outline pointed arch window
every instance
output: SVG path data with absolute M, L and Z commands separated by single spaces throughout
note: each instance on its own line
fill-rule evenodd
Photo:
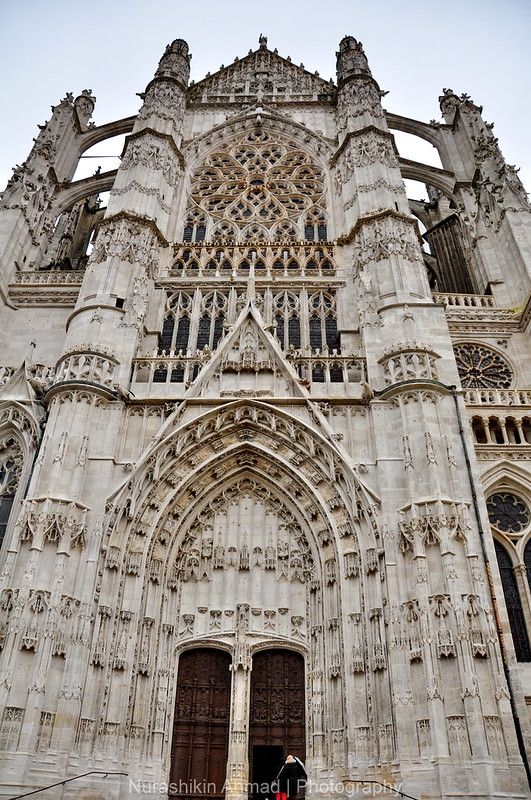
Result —
M 11 511 L 21 475 L 23 457 L 19 441 L 14 436 L 6 435 L 0 442 L 0 548 L 2 544 L 8 524 Z
M 167 307 L 167 312 L 164 321 L 162 331 L 159 336 L 159 353 L 174 351 L 181 351 L 185 353 L 189 346 L 191 316 L 193 305 L 193 300 L 192 296 L 184 292 L 177 292 L 168 298 Z
M 308 241 L 327 241 L 327 226 L 325 213 L 320 209 L 314 208 L 307 215 L 304 227 L 304 238 Z
M 216 348 L 221 338 L 222 338 L 228 303 L 227 296 L 219 292 L 214 291 L 204 296 L 201 301 L 200 312 L 198 327 L 196 349 L 201 350 L 206 347 L 212 350 Z
M 494 542 L 503 591 L 517 660 L 523 662 L 531 662 L 531 650 L 524 612 L 512 561 L 506 547 L 496 540 Z
M 277 294 L 274 300 L 276 335 L 283 349 L 286 350 L 290 348 L 300 349 L 301 345 L 301 337 L 300 304 L 299 297 L 287 291 Z
M 322 352 L 326 348 L 330 353 L 335 350 L 339 353 L 340 348 L 334 297 L 329 293 L 320 291 L 310 296 L 309 301 L 309 341 L 310 347 L 314 350 L 318 349 Z
M 206 236 L 206 218 L 204 214 L 197 209 L 196 209 L 189 212 L 183 231 L 183 242 L 201 242 L 205 240 Z

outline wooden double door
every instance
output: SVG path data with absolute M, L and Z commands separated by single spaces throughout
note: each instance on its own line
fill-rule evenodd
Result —
M 183 652 L 180 658 L 172 746 L 171 776 L 172 796 L 193 800 L 215 800 L 224 796 L 229 740 L 231 677 L 229 653 L 215 649 L 200 648 Z M 292 753 L 304 760 L 305 753 L 305 704 L 304 661 L 301 655 L 285 649 L 268 649 L 255 654 L 251 673 L 249 730 L 250 795 L 256 798 L 268 795 L 267 787 L 275 778 L 287 754 Z

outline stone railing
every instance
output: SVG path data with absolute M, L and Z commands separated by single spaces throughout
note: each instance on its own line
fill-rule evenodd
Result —
M 483 445 L 500 447 L 524 447 L 528 448 L 531 444 L 531 415 L 527 412 L 523 412 L 515 408 L 514 411 L 504 413 L 498 409 L 495 413 L 473 413 L 470 420 L 473 437 L 476 445 Z
M 194 356 L 173 353 L 135 359 L 133 363 L 132 383 L 150 386 L 157 384 L 183 384 L 187 386 L 194 381 L 200 371 L 210 360 L 212 353 L 204 351 Z M 308 383 L 361 383 L 366 381 L 366 366 L 365 359 L 354 356 L 333 355 L 323 355 L 318 352 L 310 355 L 296 353 L 285 353 L 287 359 L 298 374 L 300 379 Z M 267 368 L 272 368 L 268 361 Z
M 77 299 L 82 281 L 85 274 L 83 270 L 49 270 L 33 271 L 22 271 L 15 274 L 9 286 L 9 297 L 17 306 L 25 306 L 44 305 L 64 307 L 73 307 Z
M 84 271 L 80 270 L 50 270 L 46 271 L 23 271 L 16 273 L 11 284 L 15 286 L 24 285 L 44 285 L 48 286 L 53 285 L 80 285 L 83 279 Z
M 365 359 L 353 356 L 331 354 L 324 355 L 317 353 L 310 355 L 292 354 L 288 352 L 286 357 L 301 379 L 310 383 L 361 383 L 366 381 L 366 364 Z
M 196 378 L 202 368 L 210 359 L 212 354 L 208 352 L 201 353 L 195 356 L 176 355 L 172 352 L 168 355 L 160 355 L 149 357 L 141 357 L 134 360 L 133 364 L 132 383 L 150 385 L 155 384 L 167 384 L 174 383 L 188 385 Z
M 467 389 L 463 392 L 466 405 L 490 405 L 513 406 L 531 406 L 531 390 L 521 389 Z
M 175 276 L 195 278 L 200 277 L 206 278 L 248 276 L 252 263 L 256 278 L 301 277 L 330 277 L 335 275 L 335 265 L 332 244 L 323 242 L 310 243 L 272 243 L 213 244 L 175 245 L 174 250 L 174 260 L 170 267 L 169 277 Z
M 469 308 L 481 308 L 488 309 L 495 308 L 494 297 L 490 295 L 460 294 L 454 293 L 438 293 L 433 293 L 434 301 L 450 307 Z

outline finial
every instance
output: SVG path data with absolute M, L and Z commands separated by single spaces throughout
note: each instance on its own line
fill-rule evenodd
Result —
M 259 47 L 262 49 L 268 48 L 267 47 L 268 40 L 267 37 L 260 33 L 259 38 Z

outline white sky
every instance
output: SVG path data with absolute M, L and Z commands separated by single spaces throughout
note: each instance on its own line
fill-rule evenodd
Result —
M 0 121 L 0 188 L 4 187 L 13 166 L 26 158 L 39 124 L 50 117 L 50 105 L 58 102 L 67 92 L 91 87 L 97 98 L 94 118 L 97 125 L 137 112 L 141 100 L 135 94 L 143 90 L 151 78 L 166 44 L 178 36 L 187 40 L 192 53 L 191 78 L 196 80 L 256 48 L 259 33 L 267 34 L 269 47 L 327 78 L 335 77 L 335 52 L 343 35 L 350 34 L 363 42 L 374 77 L 388 94 L 383 101 L 389 111 L 423 120 L 440 119 L 438 97 L 443 87 L 469 93 L 474 101 L 484 106 L 484 119 L 495 122 L 495 132 L 507 161 L 521 167 L 520 176 L 531 193 L 531 155 L 529 145 L 531 110 L 529 78 L 531 62 L 531 0 L 372 0 L 261 0 L 196 0 L 187 3 L 177 0 L 0 0 L 0 93 L 3 111 Z M 118 154 L 121 148 L 116 142 L 100 144 L 100 154 Z M 425 149 L 414 153 L 397 142 L 403 155 L 423 160 Z M 99 161 L 86 159 L 83 174 L 92 174 Z M 116 164 L 102 161 L 103 169 L 113 168 Z

